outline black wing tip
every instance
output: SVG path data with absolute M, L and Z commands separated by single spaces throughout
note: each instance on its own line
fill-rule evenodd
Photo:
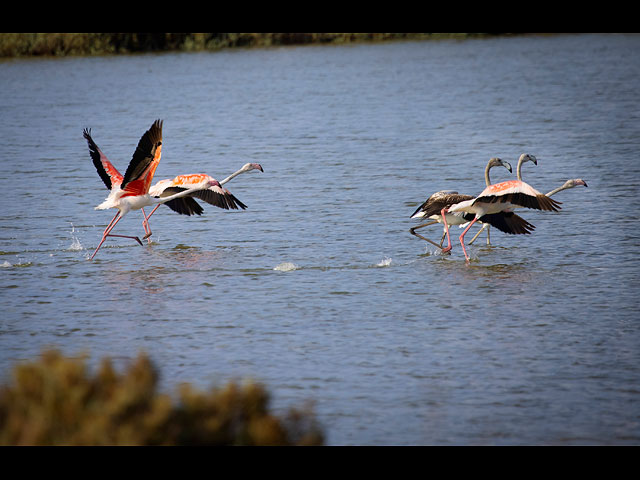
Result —
M 545 195 L 541 195 L 540 201 L 541 209 L 546 210 L 554 211 L 556 212 L 562 209 L 561 204 L 563 203 L 549 197 Z
M 198 215 L 202 214 L 204 210 L 201 205 L 196 202 L 192 197 L 186 196 L 163 203 L 167 206 L 172 210 L 179 214 L 184 215 L 190 216 L 194 214 Z
M 83 132 L 83 136 L 90 144 L 93 143 L 93 140 L 91 136 L 91 128 L 84 128 Z
M 496 228 L 504 233 L 516 235 L 517 234 L 530 234 L 536 227 L 521 217 L 512 212 L 500 212 L 498 213 L 485 215 L 479 218 L 479 221 L 486 223 Z
M 162 119 L 156 119 L 151 126 L 151 129 L 157 129 L 161 132 L 162 131 L 163 121 Z
M 411 214 L 409 218 L 411 218 L 422 210 L 425 205 L 426 202 L 417 207 L 417 209 Z
M 244 210 L 248 207 L 227 190 L 221 193 L 208 189 L 204 189 L 194 192 L 192 195 L 216 207 L 227 210 L 240 208 Z
M 243 210 L 247 209 L 248 207 L 238 199 L 234 195 L 227 191 L 228 195 L 230 196 L 230 200 L 235 204 L 232 208 L 236 209 L 239 207 Z
M 138 148 L 140 148 L 147 142 L 151 144 L 148 148 L 153 146 L 157 146 L 158 142 L 161 142 L 162 138 L 162 132 L 163 120 L 158 119 L 153 122 L 151 126 L 145 133 L 141 138 Z

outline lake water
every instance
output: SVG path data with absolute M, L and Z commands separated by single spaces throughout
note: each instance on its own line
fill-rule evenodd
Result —
M 619 445 L 640 443 L 640 233 L 634 221 L 640 220 L 640 35 L 587 34 L 284 48 L 83 58 L 9 60 L 0 63 L 0 187 L 2 191 L 0 227 L 0 378 L 5 384 L 15 362 L 34 358 L 47 346 L 71 355 L 88 353 L 94 364 L 107 355 L 123 366 L 144 350 L 156 364 L 167 392 L 183 381 L 204 389 L 234 379 L 255 379 L 268 387 L 275 411 L 312 402 L 329 445 Z M 125 238 L 109 238 L 94 260 L 88 261 L 114 211 L 93 210 L 108 194 L 91 161 L 81 130 L 90 126 L 94 140 L 123 173 L 140 137 L 156 118 L 164 119 L 162 158 L 154 179 L 204 171 L 220 180 L 247 162 L 260 162 L 265 170 L 239 176 L 226 187 L 249 208 L 245 211 L 225 211 L 206 204 L 202 217 L 183 217 L 162 206 L 151 219 L 153 244 L 141 246 Z M 516 158 L 524 152 L 537 156 L 539 165 L 524 164 L 523 179 L 545 193 L 572 178 L 583 178 L 589 185 L 557 193 L 561 212 L 520 211 L 537 228 L 532 235 L 511 236 L 492 229 L 490 247 L 483 238 L 468 248 L 472 260 L 466 263 L 453 226 L 451 256 L 410 234 L 412 211 L 433 192 L 447 188 L 474 195 L 484 189 L 484 165 L 495 155 L 513 164 L 514 173 L 493 169 L 493 182 L 515 178 Z M 113 233 L 143 236 L 140 211 L 126 216 Z M 433 225 L 421 232 L 438 241 L 443 228 Z

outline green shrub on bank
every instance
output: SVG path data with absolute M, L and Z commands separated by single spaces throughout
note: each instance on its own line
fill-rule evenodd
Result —
M 418 40 L 437 38 L 460 38 L 487 34 L 449 33 L 0 33 L 0 57 L 41 56 L 96 55 L 144 52 L 175 51 L 209 51 L 237 47 L 261 47 L 281 45 L 294 45 L 361 42 L 365 41 Z
M 323 443 L 323 437 L 310 410 L 291 410 L 281 419 L 268 411 L 268 393 L 259 385 L 251 383 L 242 385 L 232 382 L 222 388 L 201 392 L 186 384 L 179 386 L 177 403 L 168 395 L 156 392 L 158 375 L 149 358 L 142 353 L 121 375 L 114 371 L 110 359 L 103 359 L 95 376 L 88 375 L 84 358 L 65 358 L 58 351 L 45 351 L 39 360 L 17 365 L 14 369 L 13 384 L 0 387 L 0 445 L 319 445 Z

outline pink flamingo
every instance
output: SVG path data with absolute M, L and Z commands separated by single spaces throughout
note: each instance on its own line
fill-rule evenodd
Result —
M 512 213 L 515 208 L 523 207 L 547 211 L 559 211 L 561 203 L 554 200 L 543 194 L 521 180 L 511 180 L 487 186 L 478 196 L 472 199 L 463 201 L 452 206 L 443 208 L 441 214 L 444 218 L 445 230 L 449 238 L 449 233 L 445 214 L 451 212 L 464 212 L 474 214 L 474 218 L 465 229 L 459 238 L 466 260 L 469 261 L 469 257 L 466 251 L 464 243 L 464 236 L 473 224 L 485 215 L 503 212 Z M 533 155 L 521 154 L 518 165 L 519 172 L 523 162 L 530 161 L 537 165 L 537 160 Z M 448 246 L 442 252 L 451 251 L 450 240 Z
M 203 211 L 202 207 L 192 197 L 198 198 L 212 205 L 227 209 L 248 208 L 227 190 L 222 188 L 223 185 L 238 175 L 253 170 L 265 171 L 259 163 L 247 163 L 241 168 L 213 186 L 199 190 L 194 190 L 192 194 L 164 203 L 178 213 L 188 215 L 196 214 L 200 215 Z M 161 180 L 149 189 L 149 194 L 161 198 L 190 189 L 205 180 L 215 182 L 214 178 L 206 174 L 186 174 L 170 179 Z M 146 223 L 161 204 L 155 206 L 149 215 L 145 217 Z
M 588 187 L 587 183 L 582 179 L 570 179 L 566 181 L 563 185 L 545 194 L 549 197 L 563 190 L 574 188 L 577 186 L 581 186 Z M 484 223 L 482 227 L 476 234 L 468 243 L 469 246 L 474 242 L 485 229 L 487 230 L 487 244 L 490 245 L 489 239 L 489 235 L 490 223 Z
M 112 164 L 92 139 L 90 129 L 84 129 L 83 136 L 87 140 L 91 157 L 100 177 L 110 191 L 109 197 L 114 201 L 121 198 L 134 197 L 146 194 L 160 160 L 162 145 L 162 121 L 157 119 L 141 138 L 124 176 Z M 119 219 L 116 220 L 120 212 L 114 217 L 105 230 L 101 244 L 107 236 L 115 236 L 134 239 L 141 245 L 143 244 L 138 237 L 113 234 L 110 233 Z M 91 258 L 95 257 L 96 250 Z

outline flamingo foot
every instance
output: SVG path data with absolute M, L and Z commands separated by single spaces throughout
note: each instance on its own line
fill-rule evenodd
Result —
M 131 236 L 116 234 L 107 234 L 106 236 L 105 234 L 105 238 L 108 236 L 124 238 L 129 238 L 134 240 L 140 244 L 142 247 L 143 245 L 140 239 L 136 236 Z
M 451 246 L 447 246 L 447 247 L 442 248 L 441 253 L 445 254 L 446 253 L 451 253 L 449 252 L 453 249 L 452 248 Z

